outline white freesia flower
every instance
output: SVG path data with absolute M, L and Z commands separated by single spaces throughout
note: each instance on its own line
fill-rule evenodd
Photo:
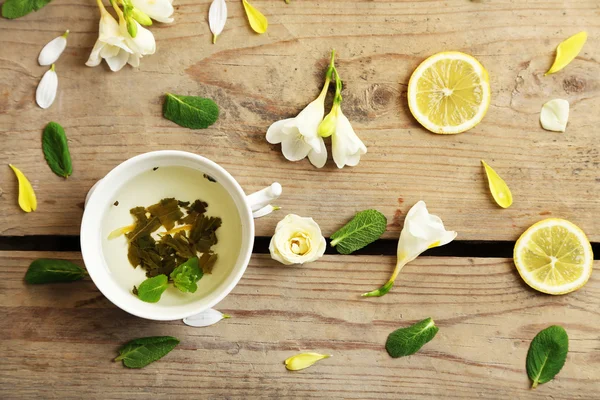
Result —
M 397 251 L 397 264 L 391 277 L 385 285 L 374 291 L 362 295 L 367 297 L 382 296 L 389 292 L 392 287 L 397 276 L 405 265 L 416 258 L 427 249 L 440 246 L 447 244 L 456 238 L 457 233 L 453 231 L 447 231 L 441 219 L 437 216 L 428 213 L 425 202 L 419 201 L 410 209 L 405 219 L 404 226 L 400 235 Z
M 222 32 L 224 28 L 227 18 L 227 8 L 225 0 L 213 0 L 210 7 L 209 12 L 209 23 L 210 29 L 213 34 L 213 43 L 216 43 L 217 38 Z
M 321 168 L 325 165 L 327 158 L 327 151 L 323 139 L 318 133 L 318 129 L 323 119 L 324 113 L 324 104 L 326 95 L 334 68 L 334 53 L 332 52 L 330 65 L 327 71 L 325 83 L 319 96 L 301 111 L 296 117 L 275 122 L 268 129 L 266 136 L 267 141 L 272 144 L 282 143 L 282 152 L 285 158 L 291 161 L 298 161 L 303 159 L 308 156 L 311 163 L 317 168 Z
M 172 4 L 172 0 L 131 0 L 131 4 L 136 8 L 151 18 L 157 21 L 165 23 L 169 23 L 173 21 L 172 15 L 174 11 Z
M 230 316 L 222 313 L 214 309 L 210 309 L 205 311 L 198 314 L 193 315 L 182 320 L 186 325 L 194 327 L 205 327 L 210 326 L 215 324 L 223 319 L 231 318 Z
M 57 75 L 55 71 L 55 66 L 56 65 L 52 64 L 51 68 L 45 73 L 40 81 L 36 90 L 36 101 L 40 108 L 46 109 L 51 106 L 55 99 L 57 93 L 58 81 Z
M 86 64 L 87 66 L 94 67 L 100 64 L 104 58 L 113 72 L 119 71 L 124 65 L 128 63 L 134 67 L 138 67 L 140 59 L 145 55 L 149 55 L 154 53 L 156 49 L 154 37 L 150 31 L 142 26 L 137 21 L 133 21 L 137 28 L 137 34 L 135 38 L 132 38 L 127 29 L 127 24 L 124 18 L 121 10 L 117 7 L 114 7 L 119 17 L 118 23 L 111 14 L 107 12 L 100 0 L 97 1 L 101 12 L 101 18 L 99 24 L 99 36 Z
M 332 135 L 332 152 L 334 161 L 338 168 L 342 168 L 346 165 L 351 166 L 355 166 L 359 163 L 361 155 L 366 154 L 367 148 L 355 133 L 347 117 L 345 116 L 340 108 L 337 115 L 336 128 Z
M 289 214 L 282 220 L 278 224 L 270 243 L 269 250 L 273 259 L 286 265 L 297 264 L 301 264 L 314 261 L 323 256 L 326 248 L 326 241 L 321 232 L 319 225 L 311 218 L 304 218 L 294 214 Z
M 41 66 L 45 66 L 53 64 L 56 62 L 65 49 L 67 44 L 67 37 L 69 33 L 69 29 L 64 34 L 55 38 L 45 45 L 39 54 L 38 61 Z

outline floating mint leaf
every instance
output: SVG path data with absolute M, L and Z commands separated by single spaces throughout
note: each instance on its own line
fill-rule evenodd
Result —
M 553 379 L 563 367 L 568 353 L 568 336 L 563 327 L 553 325 L 539 332 L 532 341 L 529 348 L 526 361 L 526 368 L 528 375 L 532 382 L 532 388 L 534 388 Z
M 123 365 L 129 368 L 142 368 L 163 357 L 171 351 L 181 342 L 176 338 L 168 336 L 150 337 L 135 339 L 127 343 L 119 349 L 120 355 L 113 360 L 116 361 L 123 360 Z
M 167 289 L 168 285 L 168 279 L 166 275 L 162 274 L 151 278 L 149 278 L 142 282 L 137 289 L 137 294 L 140 299 L 145 302 L 151 303 L 155 303 L 159 301 L 163 292 Z
M 386 349 L 389 355 L 394 358 L 411 355 L 418 351 L 427 343 L 433 339 L 439 330 L 439 329 L 431 318 L 426 319 L 408 327 L 399 329 L 390 334 L 386 342 Z
M 195 293 L 197 289 L 197 281 L 201 279 L 203 275 L 203 271 L 199 267 L 199 261 L 197 257 L 193 257 L 180 265 L 174 269 L 170 276 L 176 288 L 183 292 Z
M 40 284 L 60 282 L 70 282 L 79 280 L 87 275 L 87 271 L 79 266 L 69 261 L 64 260 L 46 259 L 38 259 L 31 263 L 25 277 L 25 281 L 30 284 Z
M 219 109 L 215 102 L 210 99 L 192 96 L 181 96 L 167 93 L 165 99 L 163 107 L 163 116 L 181 126 L 193 129 L 205 129 L 217 121 L 219 114 Z
M 383 214 L 376 210 L 365 210 L 356 214 L 352 220 L 331 236 L 331 246 L 336 247 L 340 254 L 349 254 L 364 247 L 378 239 L 386 231 L 387 219 Z
M 42 147 L 45 158 L 50 168 L 57 175 L 66 178 L 72 174 L 72 164 L 66 136 L 63 127 L 55 122 L 50 122 L 44 129 L 42 137 Z
M 48 4 L 52 0 L 6 0 L 2 6 L 2 15 L 4 18 L 13 19 L 21 17 L 26 15 L 33 11 L 36 11 Z

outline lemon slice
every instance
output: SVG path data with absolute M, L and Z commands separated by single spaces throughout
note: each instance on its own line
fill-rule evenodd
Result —
M 572 292 L 582 287 L 588 280 L 592 272 L 593 262 L 593 254 L 591 246 L 584 232 L 571 222 L 561 219 L 546 219 L 533 225 L 523 233 L 516 243 L 514 250 L 514 262 L 520 275 L 527 284 L 536 290 L 546 293 L 556 295 Z
M 426 129 L 439 134 L 454 134 L 463 132 L 474 127 L 482 120 L 486 113 L 490 102 L 490 89 L 488 73 L 482 65 L 472 56 L 459 52 L 441 52 L 430 57 L 420 64 L 411 76 L 408 87 L 408 102 L 411 113 Z

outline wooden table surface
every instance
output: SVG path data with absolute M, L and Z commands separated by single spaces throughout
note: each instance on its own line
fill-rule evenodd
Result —
M 0 398 L 324 398 L 389 399 L 410 398 L 529 398 L 584 399 L 600 397 L 600 280 L 596 274 L 582 290 L 556 298 L 532 291 L 522 282 L 509 258 L 423 257 L 405 267 L 397 286 L 384 298 L 362 299 L 357 295 L 384 283 L 394 266 L 394 248 L 407 210 L 421 198 L 463 242 L 461 255 L 482 254 L 479 241 L 511 245 L 530 224 L 549 217 L 566 218 L 583 228 L 597 251 L 600 238 L 600 151 L 597 132 L 600 123 L 600 3 L 596 0 L 333 0 L 251 1 L 269 18 L 269 31 L 262 36 L 251 32 L 240 0 L 228 0 L 229 18 L 224 32 L 213 46 L 207 22 L 209 0 L 175 0 L 175 23 L 153 25 L 158 51 L 142 60 L 140 68 L 111 73 L 105 65 L 91 69 L 84 65 L 98 33 L 98 10 L 93 0 L 55 0 L 43 9 L 16 20 L 0 19 L 0 251 L 0 306 L 5 316 L 0 326 Z M 186 327 L 180 322 L 153 322 L 135 318 L 116 308 L 89 282 L 27 287 L 22 278 L 31 260 L 41 257 L 72 259 L 81 264 L 79 252 L 40 253 L 33 250 L 62 236 L 78 236 L 85 194 L 94 183 L 121 162 L 137 154 L 160 149 L 180 149 L 203 155 L 227 168 L 248 193 L 278 180 L 283 186 L 282 211 L 256 221 L 257 236 L 270 238 L 277 222 L 288 212 L 315 218 L 328 237 L 358 211 L 376 207 L 389 218 L 382 256 L 328 256 L 303 267 L 285 267 L 257 253 L 238 287 L 217 307 L 234 318 L 204 329 Z M 445 136 L 428 133 L 409 114 L 406 97 L 407 82 L 414 68 L 430 54 L 454 49 L 475 55 L 489 71 L 493 99 L 484 121 L 467 133 Z M 331 49 L 338 50 L 337 66 L 345 84 L 343 109 L 369 150 L 357 167 L 339 170 L 331 160 L 319 171 L 306 162 L 290 163 L 283 158 L 279 145 L 268 145 L 264 136 L 269 124 L 295 115 L 318 94 Z M 567 363 L 555 380 L 530 391 L 524 365 L 528 344 L 538 331 L 554 323 L 565 327 L 571 340 Z M 161 117 L 165 92 L 210 97 L 220 105 L 221 117 L 211 128 L 192 132 Z M 165 358 L 141 370 L 129 370 L 112 361 L 120 344 L 135 337 L 166 334 L 181 338 L 181 344 Z M 60 89 L 53 107 L 43 111 L 34 103 L 35 89 L 46 68 L 36 64 L 40 47 L 69 28 L 68 47 L 56 65 Z M 430 316 L 441 327 L 438 336 L 414 356 L 392 360 L 383 349 L 387 333 Z M 75 173 L 65 181 L 52 173 L 43 159 L 40 137 L 47 122 L 57 121 L 66 129 Z M 578 57 L 562 72 L 545 77 L 558 43 L 583 29 L 590 38 Z M 572 110 L 566 133 L 545 132 L 538 123 L 541 105 L 554 97 L 568 100 Z M 490 198 L 480 160 L 487 160 L 509 183 L 516 201 L 509 210 L 499 209 Z M 15 164 L 30 178 L 40 205 L 35 213 L 25 214 L 17 207 L 17 183 L 7 163 Z M 309 369 L 295 373 L 286 371 L 281 361 L 298 351 L 320 351 L 335 355 Z

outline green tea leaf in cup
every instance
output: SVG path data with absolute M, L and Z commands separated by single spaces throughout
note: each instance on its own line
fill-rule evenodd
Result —
M 439 329 L 431 318 L 427 318 L 406 328 L 402 328 L 395 331 L 390 334 L 386 342 L 386 349 L 389 355 L 394 358 L 411 355 L 418 351 L 427 343 L 433 339 L 439 330 Z
M 183 96 L 167 93 L 165 99 L 163 106 L 163 116 L 181 126 L 193 129 L 205 129 L 217 121 L 219 114 L 219 109 L 217 105 L 213 100 L 205 98 L 193 96 Z
M 113 360 L 116 361 L 123 361 L 123 365 L 129 368 L 142 368 L 163 357 L 175 348 L 180 342 L 178 339 L 170 336 L 158 336 L 156 337 L 148 337 L 135 339 L 127 343 L 119 349 L 120 355 Z
M 48 259 L 37 259 L 30 264 L 25 276 L 25 281 L 30 284 L 40 284 L 62 282 L 70 282 L 79 280 L 88 275 L 87 271 L 79 266 L 69 261 L 64 260 Z
M 162 274 L 151 278 L 149 278 L 142 282 L 137 289 L 137 294 L 140 299 L 145 302 L 151 303 L 155 303 L 159 301 L 163 292 L 167 289 L 168 285 L 168 279 L 166 275 Z
M 199 267 L 199 261 L 197 257 L 193 257 L 180 265 L 174 269 L 170 276 L 176 288 L 183 292 L 195 293 L 197 289 L 197 281 L 201 279 L 203 275 L 203 271 Z
M 557 326 L 550 326 L 537 334 L 532 341 L 529 348 L 526 360 L 526 368 L 528 375 L 532 382 L 532 388 L 536 388 L 538 384 L 542 384 L 552 380 L 555 376 L 561 370 L 565 363 L 568 351 L 568 336 L 564 328 Z
M 383 214 L 376 210 L 371 209 L 362 211 L 356 214 L 353 219 L 331 236 L 331 246 L 336 248 L 339 253 L 346 255 L 358 250 L 379 239 L 386 229 L 387 223 L 387 219 Z
M 57 175 L 66 178 L 72 174 L 72 164 L 66 136 L 63 127 L 55 122 L 48 123 L 43 132 L 42 139 L 42 147 L 45 158 L 50 168 Z

